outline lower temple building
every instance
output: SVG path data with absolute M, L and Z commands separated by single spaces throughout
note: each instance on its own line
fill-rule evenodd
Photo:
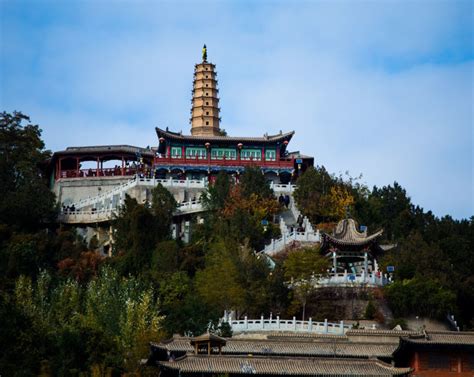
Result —
M 271 375 L 290 376 L 419 376 L 472 376 L 474 372 L 474 333 L 440 331 L 426 332 L 386 330 L 349 330 L 343 335 L 306 334 L 275 332 L 256 334 L 238 334 L 231 338 L 222 338 L 209 334 L 194 338 L 176 336 L 169 340 L 158 343 L 151 343 L 151 350 L 147 365 L 158 368 L 161 376 L 207 376 L 251 374 L 265 376 Z

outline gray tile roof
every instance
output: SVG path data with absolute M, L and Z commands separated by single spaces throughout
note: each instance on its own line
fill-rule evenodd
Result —
M 445 331 L 430 331 L 423 334 L 413 334 L 410 336 L 403 337 L 403 340 L 409 343 L 418 344 L 450 345 L 469 345 L 474 346 L 474 332 L 467 332 Z
M 379 230 L 379 231 L 369 236 L 365 233 L 358 232 L 355 221 L 352 219 L 343 219 L 338 223 L 333 235 L 323 233 L 323 237 L 328 240 L 337 243 L 345 245 L 362 245 L 366 244 L 382 235 L 383 230 Z
M 302 358 L 294 357 L 290 358 L 278 357 L 227 356 L 187 355 L 172 361 L 165 361 L 159 362 L 160 365 L 167 368 L 178 370 L 182 373 L 224 373 L 247 374 L 280 375 L 328 376 L 399 376 L 408 374 L 411 370 L 410 368 L 397 368 L 393 367 L 389 364 L 373 359 L 350 359 L 330 358 L 326 359 L 316 358 Z
M 222 349 L 223 354 L 243 355 L 247 354 L 264 355 L 305 356 L 315 356 L 322 357 L 326 356 L 353 357 L 361 357 L 365 358 L 374 357 L 381 357 L 390 358 L 398 346 L 398 343 L 381 343 L 371 342 L 357 343 L 342 339 L 327 340 L 317 339 L 313 341 L 311 339 L 295 340 L 290 338 L 282 339 L 240 339 L 228 338 L 226 345 Z M 175 338 L 169 341 L 160 343 L 152 343 L 154 347 L 165 349 L 170 351 L 189 352 L 194 351 L 191 342 L 191 338 L 181 337 L 183 338 Z
M 199 136 L 185 135 L 176 132 L 172 132 L 168 130 L 164 130 L 157 127 L 155 127 L 158 138 L 163 137 L 166 139 L 184 141 L 213 142 L 235 143 L 236 144 L 240 142 L 245 143 L 273 143 L 286 140 L 290 141 L 294 134 L 294 131 L 279 134 L 275 135 L 270 135 L 262 137 L 241 137 L 219 136 Z
M 145 148 L 127 145 L 107 145 L 103 146 L 88 146 L 70 147 L 66 148 L 66 150 L 54 152 L 54 155 L 78 155 L 93 154 L 116 153 L 127 153 L 134 154 L 138 152 L 143 155 L 151 156 L 155 155 L 154 154 L 153 150 Z

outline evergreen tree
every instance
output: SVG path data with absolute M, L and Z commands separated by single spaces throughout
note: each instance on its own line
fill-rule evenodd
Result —
M 0 191 L 2 195 L 0 199 L 0 225 L 11 227 L 13 231 L 34 231 L 45 227 L 45 225 L 54 221 L 56 216 L 54 195 L 48 186 L 47 177 L 43 172 L 41 168 L 50 156 L 50 152 L 44 149 L 44 144 L 41 138 L 41 131 L 39 127 L 31 123 L 29 117 L 17 111 L 12 114 L 4 112 L 0 114 Z

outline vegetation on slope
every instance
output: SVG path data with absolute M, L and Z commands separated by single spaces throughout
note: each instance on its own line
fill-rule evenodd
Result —
M 49 154 L 44 148 L 40 130 L 21 114 L 4 114 L 0 117 L 0 172 L 2 191 L 0 202 L 0 347 L 0 371 L 6 375 L 30 375 L 42 372 L 54 375 L 102 375 L 108 368 L 120 372 L 138 370 L 138 360 L 148 357 L 148 340 L 157 340 L 175 333 L 200 334 L 210 326 L 215 328 L 225 308 L 253 318 L 271 312 L 282 317 L 302 314 L 309 296 L 305 290 L 289 291 L 285 283 L 292 278 L 304 280 L 313 272 L 324 271 L 327 261 L 318 257 L 317 248 L 291 252 L 276 259 L 276 267 L 271 269 L 265 258 L 254 253 L 273 237 L 278 237 L 280 229 L 270 221 L 281 210 L 259 169 L 248 169 L 243 175 L 239 186 L 233 185 L 225 174 L 219 175 L 215 184 L 208 189 L 205 202 L 209 209 L 202 224 L 196 224 L 191 243 L 185 245 L 170 238 L 171 214 L 177 204 L 167 190 L 159 185 L 154 191 L 152 204 L 147 208 L 129 197 L 114 224 L 116 241 L 113 257 L 104 259 L 94 251 L 94 242 L 88 245 L 70 229 L 56 226 L 54 197 L 48 188 L 41 166 Z M 350 212 L 352 216 L 371 229 L 384 228 L 387 242 L 399 244 L 397 248 L 386 255 L 383 265 L 395 265 L 396 283 L 387 288 L 386 294 L 398 316 L 413 312 L 420 315 L 441 316 L 451 310 L 466 328 L 472 327 L 473 310 L 468 304 L 474 301 L 472 219 L 459 221 L 446 217 L 440 219 L 412 204 L 404 189 L 398 185 L 369 189 L 355 181 L 334 177 L 320 167 L 307 171 L 300 179 L 295 197 L 300 207 L 316 225 L 333 224 Z

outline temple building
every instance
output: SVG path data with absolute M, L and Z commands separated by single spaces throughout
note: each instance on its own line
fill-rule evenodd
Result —
M 171 339 L 157 343 L 151 343 L 150 355 L 146 363 L 150 367 L 159 368 L 161 376 L 206 376 L 227 375 L 232 376 L 250 374 L 260 376 L 276 375 L 287 376 L 428 376 L 472 376 L 474 369 L 474 332 L 435 331 L 369 330 L 352 329 L 341 335 L 313 334 L 284 331 L 269 331 L 257 334 L 239 333 L 230 338 L 222 338 L 208 333 L 195 338 L 175 336 Z
M 399 346 L 394 353 L 394 357 L 396 358 L 399 365 L 410 367 L 413 369 L 413 376 L 424 377 L 464 376 L 466 377 L 474 375 L 474 332 L 429 332 L 423 331 L 422 333 L 412 334 L 401 338 Z
M 294 131 L 259 137 L 229 137 L 220 127 L 220 110 L 215 65 L 207 61 L 207 50 L 204 46 L 202 59 L 201 63 L 195 65 L 191 115 L 190 122 L 191 126 L 190 135 L 170 131 L 156 128 L 159 143 L 154 163 L 154 170 L 158 176 L 162 177 L 168 174 L 197 178 L 208 177 L 211 181 L 216 173 L 223 170 L 238 176 L 246 166 L 258 166 L 270 181 L 286 183 L 308 167 L 313 165 L 314 161 L 311 157 L 303 156 L 298 153 L 289 153 L 287 147 L 293 136 Z
M 374 342 L 360 341 L 352 342 L 348 336 L 319 336 L 304 337 L 298 334 L 282 333 L 271 333 L 252 338 L 244 333 L 234 338 L 222 339 L 209 334 L 195 338 L 177 337 L 160 343 L 151 343 L 151 353 L 146 365 L 159 367 L 161 376 L 206 376 L 227 375 L 232 376 L 250 374 L 260 376 L 276 375 L 287 376 L 409 376 L 410 367 L 398 368 L 391 364 L 392 354 L 397 348 L 397 337 L 393 342 L 378 344 Z M 196 347 L 200 342 L 204 346 Z
M 354 219 L 347 218 L 339 221 L 332 234 L 321 232 L 321 251 L 324 255 L 332 260 L 332 268 L 328 279 L 323 279 L 320 283 L 323 285 L 342 285 L 363 284 L 377 286 L 383 285 L 387 283 L 387 276 L 380 271 L 378 266 L 377 259 L 388 247 L 379 245 L 378 239 L 383 235 L 383 230 L 379 230 L 371 235 L 368 235 L 366 226 L 360 232 Z
M 190 122 L 191 127 L 189 136 L 179 132 L 174 132 L 168 129 L 156 128 L 157 141 L 149 144 L 158 146 L 144 148 L 125 145 L 70 147 L 63 151 L 54 152 L 49 167 L 52 182 L 67 179 L 88 179 L 100 177 L 129 177 L 138 173 L 162 179 L 170 178 L 181 179 L 199 179 L 206 178 L 211 182 L 219 171 L 226 171 L 237 179 L 246 166 L 260 167 L 268 180 L 275 183 L 287 183 L 296 179 L 299 174 L 314 163 L 314 158 L 295 152 L 288 152 L 288 146 L 295 132 L 281 132 L 275 135 L 266 134 L 261 137 L 230 137 L 220 128 L 221 124 L 216 66 L 207 60 L 207 50 L 204 45 L 201 62 L 195 65 L 192 95 L 192 102 Z M 104 167 L 104 163 L 113 163 L 113 166 Z M 83 168 L 83 163 L 89 163 L 89 167 Z

